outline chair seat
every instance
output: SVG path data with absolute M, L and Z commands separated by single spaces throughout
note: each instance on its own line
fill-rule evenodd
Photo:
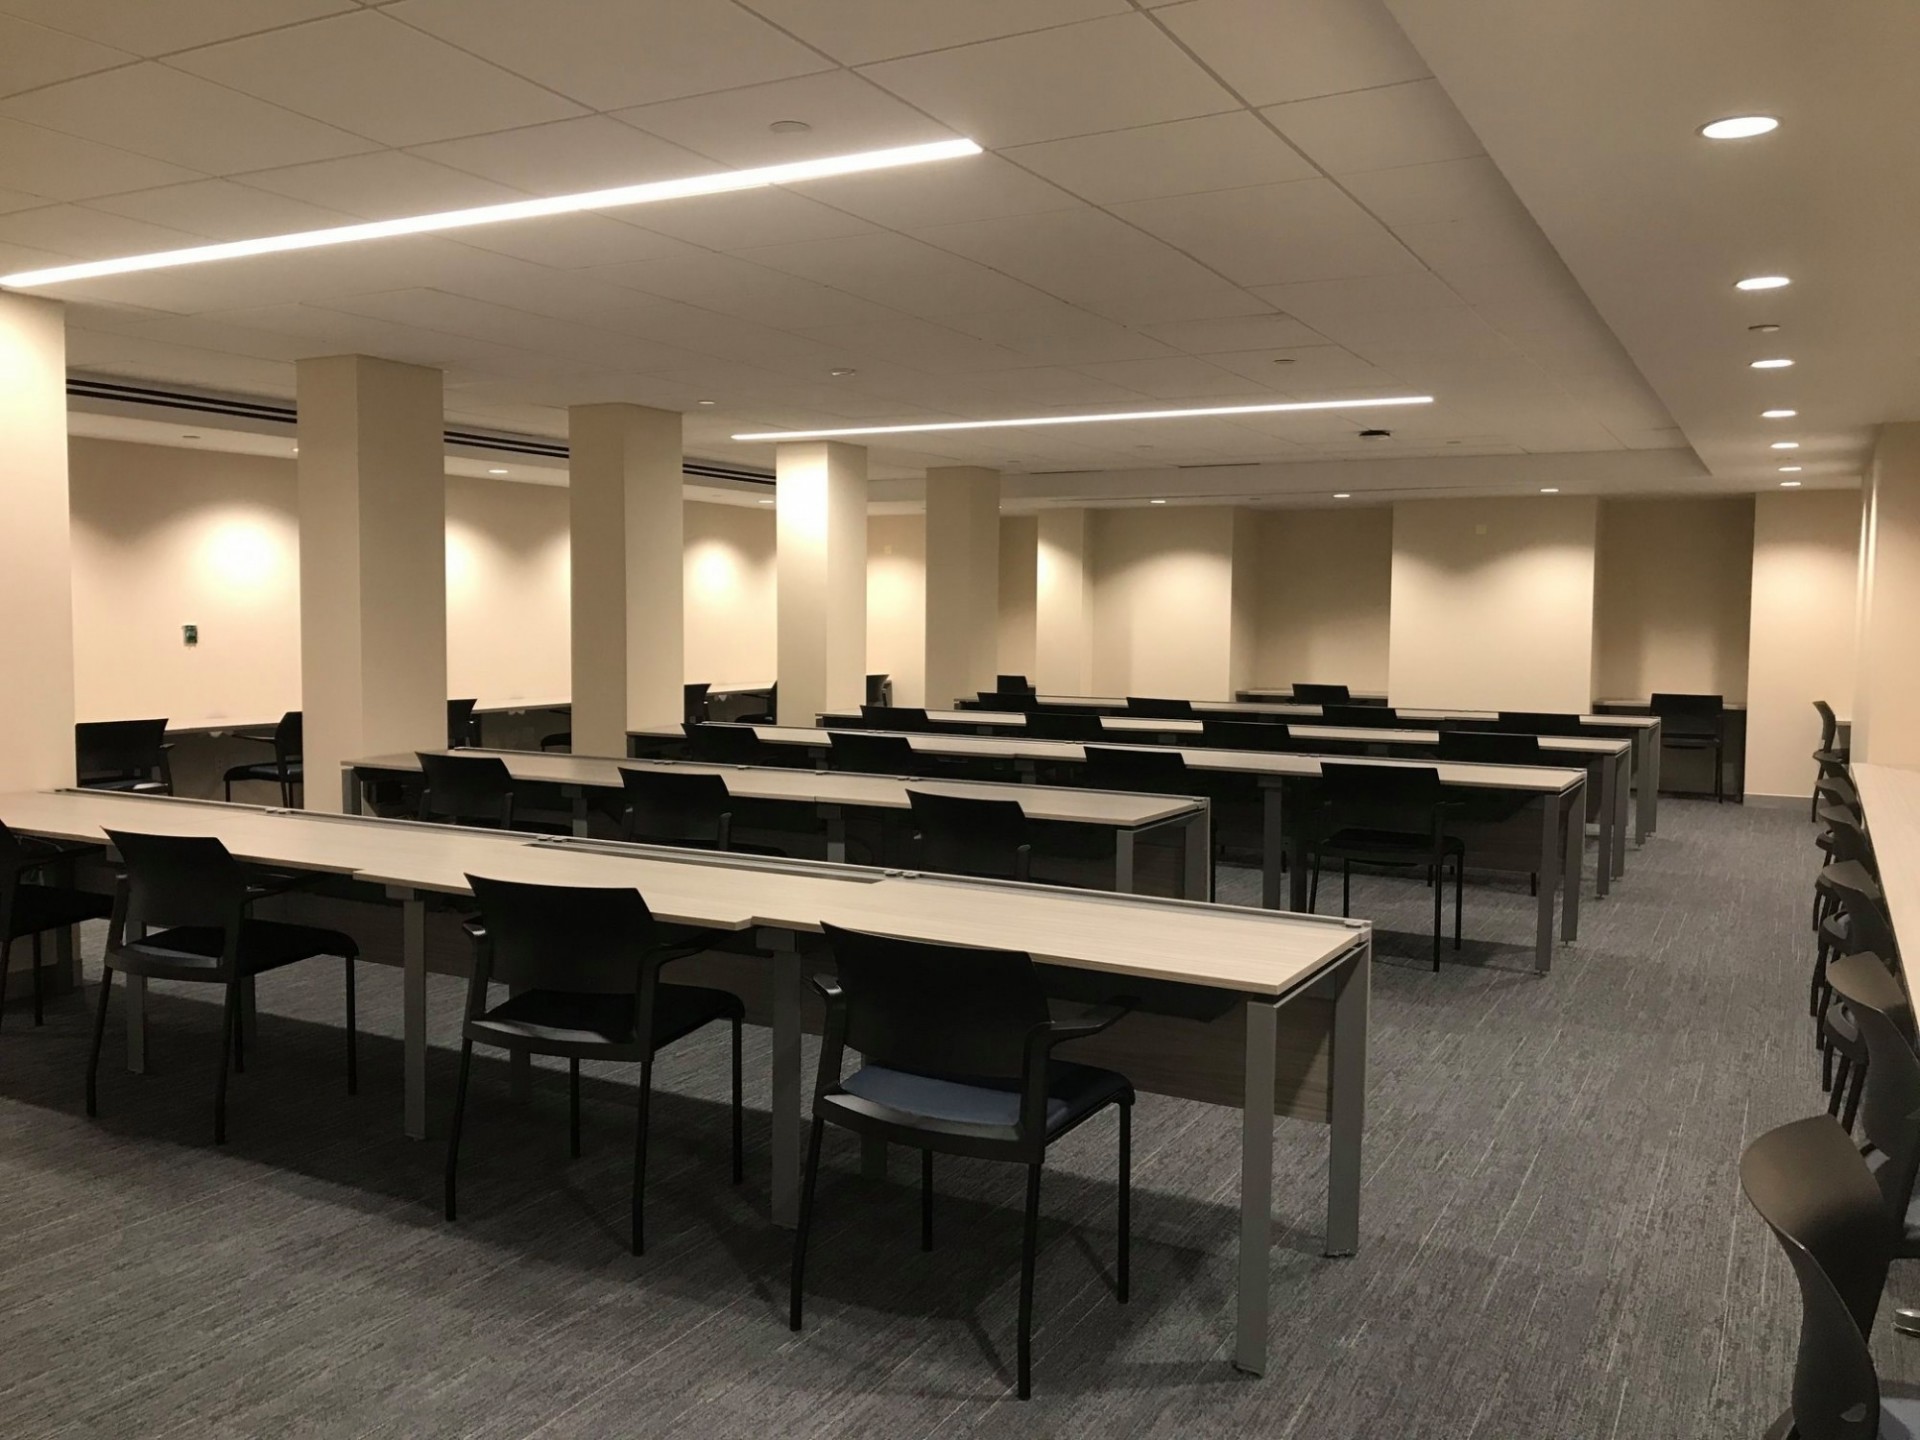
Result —
M 958 1125 L 1011 1129 L 1018 1123 L 1021 1098 L 1017 1082 L 963 1081 L 941 1079 L 870 1064 L 852 1073 L 840 1084 L 843 1093 L 892 1114 L 873 1117 L 903 1123 L 927 1119 Z M 1056 1060 L 1050 1065 L 1046 1122 L 1049 1135 L 1066 1128 L 1105 1105 L 1131 1093 L 1127 1078 L 1113 1071 Z M 829 1103 L 841 1097 L 828 1096 Z
M 1875 900 L 1881 899 L 1881 890 L 1873 874 L 1859 860 L 1846 860 L 1821 868 L 1816 878 L 1816 889 L 1827 892 L 1848 892 L 1861 894 Z
M 113 900 L 107 895 L 66 888 L 23 883 L 16 891 L 8 938 L 12 939 L 63 928 L 88 920 L 110 918 Z
M 1409 859 L 1423 862 L 1431 858 L 1433 839 L 1424 833 L 1360 828 L 1339 830 L 1316 844 L 1314 849 L 1324 857 L 1355 859 Z M 1464 843 L 1458 836 L 1443 835 L 1442 848 L 1446 855 L 1464 855 Z
M 635 999 L 631 994 L 596 994 L 530 989 L 503 1002 L 467 1024 L 472 1038 L 531 1048 L 632 1048 L 637 1045 Z M 660 1049 L 716 1020 L 742 1017 L 745 1009 L 737 996 L 723 990 L 663 983 L 659 984 L 655 994 L 653 1048 Z
M 1834 748 L 1830 749 L 1816 749 L 1811 755 L 1820 765 L 1846 765 L 1850 763 L 1850 753 L 1847 749 Z
M 113 965 L 130 973 L 150 974 L 157 978 L 216 979 L 225 935 L 220 928 L 195 926 L 162 929 L 108 956 Z M 241 975 L 256 975 L 316 956 L 358 957 L 357 943 L 341 932 L 286 922 L 248 919 L 242 923 L 237 963 Z
M 224 772 L 223 780 L 227 782 L 256 781 L 279 783 L 281 775 L 275 762 L 267 761 L 233 766 Z M 287 780 L 297 783 L 303 779 L 303 764 L 297 760 L 286 765 Z

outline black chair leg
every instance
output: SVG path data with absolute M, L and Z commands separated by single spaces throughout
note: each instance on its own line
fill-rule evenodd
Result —
M 1864 1062 L 1854 1066 L 1854 1071 L 1840 1119 L 1843 1128 L 1850 1134 L 1855 1123 L 1867 1073 L 1868 1064 Z
M 34 932 L 31 941 L 31 955 L 33 970 L 32 984 L 34 1025 L 38 1028 L 44 1024 L 43 994 L 43 973 L 42 932 Z
M 1308 913 L 1316 913 L 1317 907 L 1317 892 L 1321 866 L 1320 857 L 1316 854 L 1311 860 L 1309 877 Z
M 742 1061 L 742 1020 L 736 1016 L 731 1023 L 732 1133 L 732 1176 L 734 1184 L 742 1184 L 744 1179 L 744 1147 Z
M 8 976 L 11 960 L 11 938 L 0 938 L 0 1020 L 4 1017 L 5 1004 Z
M 824 1121 L 816 1115 L 812 1122 L 795 1235 L 790 1280 L 789 1329 L 797 1333 L 802 1327 L 802 1305 L 804 1268 L 813 1211 L 824 1125 Z
M 570 1153 L 573 1158 L 579 1158 L 582 1154 L 581 1131 L 581 1107 L 580 1062 L 577 1057 L 569 1057 L 570 1138 Z
M 1350 900 L 1351 860 L 1342 860 L 1342 917 L 1350 917 Z
M 1031 1397 L 1031 1327 L 1038 1234 L 1041 1165 L 1032 1163 L 1028 1168 L 1017 1338 L 1017 1395 L 1022 1401 Z
M 239 981 L 230 979 L 227 983 L 223 1010 L 221 1056 L 216 1082 L 215 1107 L 215 1144 L 224 1144 L 226 1137 L 226 1102 L 230 1064 L 232 1069 L 239 1070 Z
M 1837 1117 L 1840 1112 L 1848 1079 L 1852 1066 L 1850 1059 L 1844 1055 L 1838 1057 L 1838 1065 L 1833 1077 L 1829 1091 L 1828 1115 Z
M 355 961 L 353 957 L 344 957 L 347 1079 L 347 1094 L 357 1095 L 357 1038 Z
M 85 1086 L 85 1110 L 89 1117 L 97 1117 L 97 1071 L 104 1038 L 113 972 L 109 965 L 103 969 Z
M 644 1190 L 650 1118 L 651 1075 L 652 1064 L 650 1060 L 642 1064 L 639 1095 L 634 1164 L 634 1177 L 631 1213 L 631 1251 L 635 1256 L 644 1255 Z
M 923 1251 L 931 1251 L 933 1247 L 933 1152 L 929 1149 L 922 1151 L 921 1178 L 921 1247 Z
M 1123 1099 L 1119 1106 L 1117 1228 L 1117 1264 L 1116 1268 L 1117 1298 L 1120 1303 L 1127 1303 L 1130 1297 L 1130 1182 L 1131 1160 L 1131 1100 Z
M 447 1150 L 444 1171 L 444 1218 L 450 1222 L 456 1219 L 456 1180 L 458 1155 L 467 1100 L 473 1049 L 473 1042 L 463 1038 L 453 1108 L 449 1124 Z
M 1455 918 L 1453 944 L 1456 951 L 1462 949 L 1462 922 L 1464 871 L 1464 855 L 1455 858 L 1454 888 Z

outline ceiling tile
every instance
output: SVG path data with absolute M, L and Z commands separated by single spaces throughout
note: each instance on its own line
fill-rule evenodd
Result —
M 169 60 L 180 69 L 391 146 L 407 146 L 582 114 L 579 105 L 374 11 L 361 11 L 204 48 Z
M 899 0 L 743 0 L 752 9 L 845 64 L 852 65 L 977 42 L 1128 11 L 1125 0 L 968 0 L 961 4 L 903 3 Z
M 4 213 L 43 206 L 53 203 L 50 198 L 17 191 L 0 190 L 0 213 Z
M 458 232 L 459 243 L 470 247 L 563 270 L 602 266 L 704 253 L 698 247 L 601 214 L 577 213 L 474 227 Z
M 1011 349 L 1033 361 L 1069 366 L 1167 355 L 1169 347 L 1139 332 L 1060 301 L 1047 299 L 1007 311 L 972 311 L 945 317 L 944 323 Z
M 761 247 L 739 253 L 743 259 L 814 280 L 914 315 L 937 317 L 974 311 L 1011 309 L 1033 303 L 1048 303 L 1048 297 L 1015 279 L 902 234 L 880 233 Z
M 938 374 L 1001 370 L 1018 367 L 1023 358 L 1004 348 L 932 322 L 908 316 L 854 324 L 803 329 L 800 335 L 861 359 L 872 356 L 897 364 Z
M 533 6 L 522 0 L 402 0 L 384 12 L 600 111 L 749 85 L 830 68 L 830 62 L 737 5 L 719 0 L 544 0 Z
M 938 164 L 808 182 L 807 196 L 889 228 L 908 230 L 1073 207 L 1079 203 L 1071 195 L 996 156 L 986 153 L 953 165 Z
M 597 279 L 780 328 L 849 324 L 895 318 L 894 311 L 808 280 L 755 265 L 732 256 L 715 254 L 610 267 L 589 273 Z
M 867 66 L 861 73 L 988 147 L 995 148 L 1236 109 L 1236 101 L 1146 18 L 1136 13 Z
M 1458 306 L 1464 299 L 1431 272 L 1416 269 L 1390 275 L 1326 280 L 1255 288 L 1255 293 L 1281 310 L 1323 333 L 1331 333 L 1322 322 L 1335 326 L 1359 317 L 1435 307 Z
M 1448 306 L 1354 314 L 1341 317 L 1326 317 L 1315 328 L 1332 340 L 1391 370 L 1393 354 L 1417 351 L 1438 351 L 1446 353 L 1504 353 L 1508 342 L 1473 310 L 1458 303 Z
M 165 66 L 150 62 L 89 76 L 0 102 L 0 111 L 10 117 L 218 175 L 342 156 L 375 148 L 373 142 Z
M 72 34 L 0 14 L 0 95 L 8 95 L 130 62 L 137 58 L 128 52 L 104 46 Z
M 206 234 L 184 232 L 73 205 L 57 205 L 0 216 L 0 240 L 92 260 L 190 246 L 205 242 Z
M 1197 401 L 1214 398 L 1225 404 L 1265 393 L 1267 387 L 1224 368 L 1190 356 L 1171 356 L 1084 365 L 1077 367 L 1084 373 L 1159 399 Z
M 398 151 L 385 151 L 341 159 L 255 172 L 247 175 L 244 184 L 373 220 L 481 206 L 527 198 L 524 192 Z
M 1148 335 L 1177 349 L 1200 355 L 1253 350 L 1276 350 L 1321 344 L 1324 338 L 1298 320 L 1283 314 L 1263 313 L 1214 319 L 1194 320 L 1155 324 L 1144 327 Z
M 203 180 L 96 199 L 87 207 L 221 239 L 236 239 L 289 233 L 352 223 L 358 217 L 226 180 Z
M 871 233 L 876 228 L 867 222 L 786 190 L 772 188 L 675 200 L 628 211 L 631 222 L 707 249 L 726 251 L 742 250 L 776 243 Z
M 1436 81 L 1429 79 L 1295 102 L 1265 109 L 1261 112 L 1319 166 L 1333 175 L 1468 158 L 1482 154 L 1480 142 Z
M 1096 204 L 1187 194 L 1312 177 L 1314 169 L 1252 113 L 1234 112 L 1019 147 L 1006 152 L 1009 159 L 1034 170 L 1068 190 Z
M 849 71 L 834 71 L 617 111 L 615 119 L 729 166 L 751 167 L 952 139 L 954 132 Z M 768 126 L 793 119 L 811 127 L 801 133 L 773 133 Z M 942 171 L 966 167 L 973 160 L 961 159 L 939 164 Z
M 355 9 L 352 0 L 167 0 L 163 3 L 130 3 L 126 0 L 0 0 L 0 11 L 144 56 L 161 55 Z
M 1389 226 L 1464 219 L 1510 219 L 1530 226 L 1533 222 L 1493 162 L 1485 156 L 1355 173 L 1341 177 L 1345 189 Z
M 64 200 L 76 200 L 152 186 L 161 186 L 200 178 L 199 172 L 94 142 L 0 117 L 0 186 Z
M 1545 265 L 1561 268 L 1561 261 L 1547 240 L 1530 220 L 1464 218 L 1453 220 L 1399 225 L 1395 231 L 1415 254 L 1445 278 L 1462 271 L 1494 267 L 1524 268 Z
M 1242 285 L 1258 285 L 1391 273 L 1418 265 L 1394 237 L 1330 181 L 1319 178 L 1201 195 L 1124 203 L 1111 207 L 1114 213 L 1169 242 Z
M 598 369 L 642 370 L 668 364 L 680 357 L 675 350 L 633 336 L 543 317 L 455 294 L 428 289 L 412 289 L 329 301 L 329 308 L 560 357 L 579 370 Z
M 717 168 L 710 160 L 603 116 L 589 116 L 416 147 L 409 153 L 536 195 L 568 194 L 709 173 Z
M 1324 344 L 1265 351 L 1240 351 L 1223 353 L 1210 357 L 1215 364 L 1263 384 L 1274 385 L 1286 393 L 1308 396 L 1325 393 L 1326 387 L 1339 386 L 1343 392 L 1366 386 L 1394 383 L 1394 377 L 1342 347 Z
M 1194 0 L 1159 10 L 1156 15 L 1250 104 L 1264 105 L 1427 78 L 1427 67 L 1379 0 Z

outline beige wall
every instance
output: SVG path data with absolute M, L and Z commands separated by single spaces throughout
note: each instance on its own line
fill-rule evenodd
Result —
M 1750 794 L 1803 796 L 1810 793 L 1816 769 L 1809 757 L 1821 735 L 1813 700 L 1825 699 L 1843 719 L 1851 715 L 1860 498 L 1855 491 L 1759 495 L 1755 502 L 1748 702 L 1747 788 Z
M 1393 568 L 1393 509 L 1376 507 L 1266 512 L 1257 517 L 1254 644 L 1250 685 L 1280 687 L 1299 681 L 1347 684 L 1357 691 L 1384 691 L 1388 685 L 1389 609 Z
M 1404 502 L 1394 505 L 1389 690 L 1398 706 L 1584 710 L 1591 699 L 1597 501 L 1580 497 L 1533 497 L 1514 499 Z
M 451 476 L 447 479 L 446 561 L 449 694 L 476 697 L 483 706 L 524 702 L 565 702 L 571 693 L 568 513 L 566 490 Z
M 1599 697 L 1636 698 L 1659 692 L 1719 694 L 1731 701 L 1747 699 L 1749 632 L 1754 554 L 1754 497 L 1730 497 L 1601 501 L 1595 611 L 1595 685 Z
M 1232 647 L 1234 510 L 1227 507 L 1166 507 L 1100 510 L 1094 514 L 1093 689 L 1096 694 L 1138 694 L 1207 699 L 1224 698 L 1230 690 Z
M 1920 766 L 1920 665 L 1916 665 L 1915 617 L 1920 617 L 1920 422 L 1881 426 L 1867 480 L 1864 592 L 1861 610 L 1855 706 L 1854 758 L 1881 764 Z
M 775 519 L 772 508 L 688 503 L 684 513 L 685 562 L 684 581 L 686 679 L 719 686 L 768 684 L 776 675 L 777 589 L 775 567 Z
M 1000 617 L 997 673 L 1019 673 L 1032 677 L 1036 670 L 1037 622 L 1038 526 L 1037 516 L 1005 516 L 1001 522 L 999 561 L 1000 575 Z M 949 705 L 955 697 L 932 697 L 928 704 Z
M 925 569 L 925 522 L 921 515 L 870 515 L 869 522 L 867 672 L 892 675 L 894 703 L 916 707 L 926 703 L 924 683 L 926 578 Z

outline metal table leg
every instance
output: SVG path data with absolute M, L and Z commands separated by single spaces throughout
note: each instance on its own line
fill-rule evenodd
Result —
M 1328 1208 L 1325 1253 L 1330 1256 L 1354 1255 L 1358 1247 L 1370 997 L 1371 931 L 1364 949 L 1336 975 L 1330 1077 Z
M 801 1111 L 801 1000 L 803 980 L 802 961 L 791 931 L 769 931 L 768 940 L 774 979 L 771 1058 L 772 1147 L 771 1214 L 774 1224 L 791 1229 L 797 1224 L 801 1171 L 803 1121 Z
M 1131 828 L 1115 828 L 1115 872 L 1114 883 L 1116 891 L 1123 894 L 1135 893 L 1135 860 L 1136 834 Z
M 1238 1265 L 1235 1367 L 1257 1375 L 1265 1373 L 1270 1302 L 1269 1263 L 1272 1229 L 1274 1095 L 1279 1007 L 1269 1001 L 1247 1000 L 1243 1111 L 1241 1216 Z
M 1566 797 L 1565 861 L 1562 876 L 1564 894 L 1561 903 L 1562 939 L 1569 942 L 1577 939 L 1584 855 L 1585 829 L 1585 782 L 1581 781 Z
M 1623 878 L 1626 866 L 1627 846 L 1629 774 L 1632 749 L 1630 745 L 1627 750 L 1612 760 L 1613 786 L 1613 851 L 1611 860 L 1616 878 Z
M 1601 795 L 1598 810 L 1598 862 L 1596 868 L 1596 897 L 1604 897 L 1609 893 L 1613 876 L 1614 819 L 1615 757 L 1604 757 L 1599 768 L 1601 776 Z M 1584 832 L 1584 803 L 1582 807 L 1581 827 Z
M 410 889 L 390 888 L 389 896 L 401 902 L 403 1006 L 403 1131 L 409 1138 L 424 1139 L 427 1135 L 427 1034 L 426 903 L 424 897 Z
M 1536 945 L 1535 968 L 1537 973 L 1545 974 L 1550 970 L 1554 940 L 1554 904 L 1559 889 L 1562 844 L 1560 796 L 1544 794 L 1539 797 L 1542 814 L 1542 845 L 1539 863 L 1536 906 Z
M 1213 869 L 1211 847 L 1210 803 L 1202 803 L 1184 826 L 1184 842 L 1185 878 L 1183 898 L 1205 901 L 1213 900 Z

